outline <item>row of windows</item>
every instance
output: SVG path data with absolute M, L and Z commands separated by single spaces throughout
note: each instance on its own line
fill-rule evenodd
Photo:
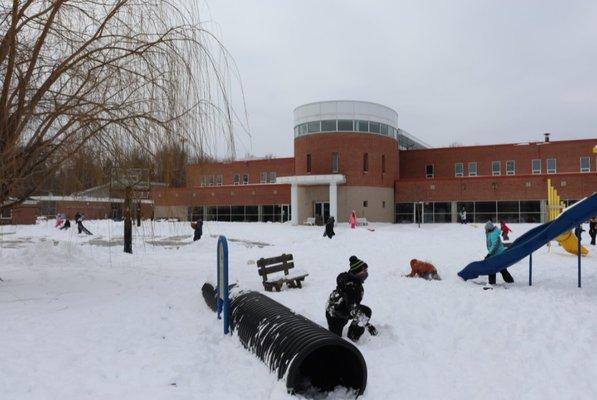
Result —
M 452 222 L 452 215 L 461 215 L 462 210 L 466 210 L 466 218 L 468 222 L 483 223 L 490 219 L 496 222 L 502 220 L 513 223 L 536 223 L 541 222 L 541 201 L 537 200 L 533 201 L 497 201 L 475 202 L 459 202 L 455 203 L 456 210 L 452 210 L 452 202 L 400 203 L 395 204 L 395 221 L 398 223 L 406 222 L 441 223 L 447 223 Z M 575 201 L 568 201 L 568 205 L 573 204 Z
M 295 137 L 302 135 L 311 133 L 343 131 L 354 132 L 364 132 L 375 133 L 398 139 L 398 131 L 391 126 L 382 123 L 362 120 L 324 120 L 322 121 L 313 121 L 295 126 L 294 131 Z
M 339 173 L 339 153 L 335 152 L 331 152 L 331 173 Z M 369 158 L 368 153 L 363 153 L 363 161 L 362 168 L 363 172 L 369 172 Z M 307 173 L 312 173 L 312 155 L 307 153 L 306 160 L 306 167 Z M 386 159 L 385 154 L 382 154 L 381 159 L 381 165 L 382 173 L 386 173 Z
M 188 219 L 192 221 L 199 219 L 206 221 L 244 222 L 285 222 L 290 219 L 291 207 L 287 205 L 273 204 L 275 205 L 230 205 L 208 206 L 197 206 L 188 208 Z
M 208 176 L 201 176 L 199 181 L 200 186 L 221 186 L 224 184 L 223 175 L 210 175 Z M 275 183 L 277 175 L 276 172 L 260 172 L 260 183 Z M 238 185 L 242 184 L 245 185 L 249 184 L 249 174 L 235 174 L 233 177 L 233 185 Z
M 556 158 L 549 158 L 545 160 L 545 167 L 546 173 L 551 174 L 557 173 L 557 162 Z M 492 161 L 491 166 L 491 176 L 498 176 L 502 175 L 502 161 Z M 516 171 L 516 164 L 514 160 L 509 160 L 505 162 L 505 175 L 515 175 Z M 532 174 L 542 174 L 542 166 L 541 159 L 533 159 L 531 162 L 531 166 Z M 590 157 L 580 157 L 580 172 L 590 172 Z M 454 164 L 454 173 L 455 177 L 461 177 L 465 176 L 464 163 L 460 162 Z M 468 170 L 468 176 L 477 176 L 478 174 L 477 162 L 470 162 L 467 164 Z M 434 178 L 434 164 L 427 164 L 425 168 L 426 178 Z

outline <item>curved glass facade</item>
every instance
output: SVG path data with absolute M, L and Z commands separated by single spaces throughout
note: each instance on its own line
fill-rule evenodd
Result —
M 313 121 L 297 125 L 294 128 L 294 137 L 315 133 L 336 132 L 359 132 L 379 134 L 385 136 L 391 137 L 398 140 L 398 130 L 391 126 L 378 122 L 362 120 L 340 119 L 332 119 L 330 120 Z

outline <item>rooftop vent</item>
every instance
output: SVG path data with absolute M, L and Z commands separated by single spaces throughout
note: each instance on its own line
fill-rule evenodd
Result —
M 550 142 L 550 133 L 544 133 L 544 142 Z

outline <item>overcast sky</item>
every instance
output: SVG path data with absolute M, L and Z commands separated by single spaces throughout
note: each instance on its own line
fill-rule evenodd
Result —
M 208 17 L 217 25 L 211 25 L 235 59 L 242 78 L 252 140 L 240 132 L 237 147 L 238 157 L 246 154 L 287 156 L 293 153 L 293 109 L 302 104 L 315 101 L 346 99 L 378 102 L 399 112 L 399 127 L 435 147 L 457 142 L 467 145 L 518 142 L 542 139 L 542 132 L 551 132 L 553 139 L 597 138 L 597 1 L 481 1 L 362 1 L 210 0 Z

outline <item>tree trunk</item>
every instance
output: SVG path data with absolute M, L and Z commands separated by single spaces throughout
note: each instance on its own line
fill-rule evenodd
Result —
M 128 186 L 125 190 L 124 216 L 124 252 L 132 254 L 132 217 L 131 213 L 132 203 L 132 187 Z
M 141 204 L 140 199 L 138 203 L 137 202 L 136 213 L 137 227 L 140 227 L 141 225 Z

